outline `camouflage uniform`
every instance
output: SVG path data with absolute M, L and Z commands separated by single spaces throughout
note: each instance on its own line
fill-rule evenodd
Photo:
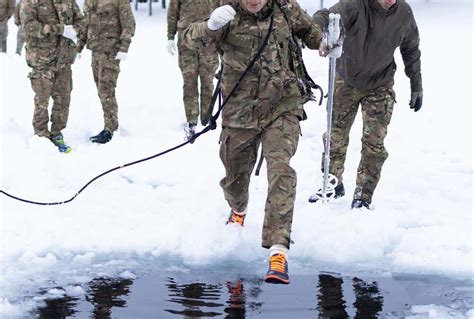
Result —
M 0 52 L 6 52 L 7 50 L 8 23 L 8 21 L 13 14 L 15 6 L 15 0 L 0 0 Z
M 39 136 L 52 137 L 59 135 L 66 126 L 69 112 L 70 96 L 72 88 L 72 79 L 71 64 L 75 61 L 76 51 L 76 46 L 73 41 L 62 36 L 65 25 L 73 25 L 76 32 L 80 33 L 84 26 L 84 20 L 79 8 L 73 0 L 69 0 L 58 3 L 51 0 L 22 0 L 20 12 L 21 23 L 26 35 L 26 62 L 32 69 L 28 76 L 30 78 L 35 97 L 35 108 L 33 120 L 34 133 Z M 48 129 L 48 106 L 50 97 L 54 100 L 51 116 L 51 134 Z
M 191 49 L 183 45 L 182 36 L 183 32 L 191 23 L 204 20 L 213 10 L 219 6 L 219 0 L 170 0 L 167 16 L 168 22 L 168 40 L 173 40 L 177 32 L 178 34 L 178 44 L 179 66 L 181 70 L 183 79 L 183 99 L 186 117 L 188 123 L 197 124 L 199 116 L 203 125 L 207 124 L 210 117 L 210 102 L 214 88 L 213 83 L 214 75 L 218 66 L 218 56 L 214 45 L 210 45 L 197 49 Z M 200 84 L 200 104 L 199 100 L 198 77 Z
M 20 56 L 26 39 L 25 33 L 21 25 L 20 10 L 21 5 L 21 1 L 20 1 L 15 8 L 14 17 L 14 22 L 17 27 L 18 27 L 17 34 L 17 44 L 16 53 Z
M 391 85 L 382 86 L 374 89 L 358 89 L 351 86 L 338 77 L 335 84 L 335 92 L 333 112 L 333 121 L 331 135 L 330 172 L 336 176 L 341 184 L 345 159 L 349 141 L 349 133 L 358 111 L 360 103 L 362 112 L 363 126 L 362 147 L 362 155 L 357 173 L 356 188 L 354 194 L 354 199 L 361 199 L 371 203 L 372 196 L 380 177 L 382 165 L 389 155 L 384 146 L 384 141 L 391 118 L 395 101 L 395 93 Z M 323 141 L 327 139 L 327 134 L 323 135 Z
M 250 177 L 256 161 L 258 146 L 262 145 L 263 155 L 267 163 L 268 190 L 262 236 L 262 246 L 266 248 L 279 244 L 289 247 L 293 212 L 296 189 L 296 173 L 289 163 L 296 151 L 300 132 L 299 120 L 303 118 L 302 98 L 291 57 L 289 38 L 290 30 L 282 10 L 279 4 L 285 1 L 278 0 L 273 9 L 271 0 L 256 14 L 250 14 L 238 0 L 231 3 L 237 12 L 235 18 L 225 27 L 216 31 L 209 31 L 206 22 L 192 24 L 185 32 L 184 40 L 187 45 L 196 47 L 210 41 L 214 42 L 222 52 L 224 67 L 222 86 L 223 95 L 226 97 L 248 65 L 251 58 L 257 54 L 268 32 L 272 11 L 274 12 L 274 25 L 267 45 L 255 63 L 241 82 L 239 87 L 223 110 L 222 117 L 222 132 L 220 138 L 220 156 L 225 167 L 226 175 L 220 182 L 226 199 L 234 211 L 243 212 L 247 206 L 249 197 L 248 192 Z M 295 1 L 288 1 L 286 11 L 292 25 L 293 32 L 311 49 L 318 48 L 322 35 L 321 30 Z
M 128 52 L 131 41 L 135 31 L 135 20 L 128 0 L 86 0 L 84 4 L 84 12 L 86 20 L 86 32 L 83 33 L 78 42 L 78 52 L 82 51 L 83 47 L 87 44 L 87 48 L 92 51 L 92 67 L 94 80 L 96 84 L 104 115 L 104 129 L 110 132 L 115 132 L 118 128 L 118 107 L 115 95 L 115 90 L 120 69 L 120 61 L 115 58 L 118 52 Z
M 332 12 L 341 14 L 341 20 L 345 27 L 344 49 L 342 55 L 337 61 L 337 77 L 335 87 L 330 157 L 330 172 L 336 176 L 341 184 L 347 148 L 349 141 L 349 132 L 361 104 L 363 123 L 362 154 L 357 174 L 356 186 L 353 197 L 355 201 L 361 200 L 370 204 L 376 187 L 381 175 L 381 169 L 389 154 L 383 145 L 391 118 L 396 95 L 393 90 L 394 76 L 397 67 L 394 60 L 394 51 L 399 47 L 405 66 L 405 73 L 410 78 L 411 92 L 422 92 L 422 85 L 418 29 L 410 6 L 403 0 L 399 0 L 388 10 L 384 10 L 376 0 L 341 0 L 331 8 L 318 11 L 313 18 L 321 26 L 327 25 L 329 13 Z M 326 133 L 322 140 L 326 139 Z

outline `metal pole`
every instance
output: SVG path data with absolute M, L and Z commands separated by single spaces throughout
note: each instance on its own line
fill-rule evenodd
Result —
M 324 8 L 324 0 L 321 0 L 320 3 L 320 9 Z
M 149 0 L 149 16 L 152 16 L 152 4 L 153 0 Z
M 166 7 L 166 0 L 162 0 L 162 8 L 165 9 Z

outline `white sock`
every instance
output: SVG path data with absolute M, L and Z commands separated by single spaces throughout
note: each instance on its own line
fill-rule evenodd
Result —
M 245 216 L 247 212 L 247 209 L 245 209 L 245 210 L 241 212 L 237 212 L 236 210 L 232 209 L 232 212 L 237 215 L 241 216 Z
M 284 255 L 287 261 L 288 261 L 288 255 L 289 251 L 287 247 L 283 245 L 279 244 L 275 245 L 272 245 L 269 250 L 269 253 L 270 257 L 277 253 L 282 254 Z

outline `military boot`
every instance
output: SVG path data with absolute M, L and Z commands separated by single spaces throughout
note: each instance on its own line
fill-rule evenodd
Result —
M 370 203 L 362 199 L 355 199 L 352 201 L 351 208 L 354 209 L 359 209 L 363 208 L 370 209 Z
M 112 138 L 113 134 L 109 131 L 104 129 L 103 131 L 102 131 L 98 134 L 94 136 L 90 137 L 91 142 L 95 143 L 104 144 L 109 142 Z

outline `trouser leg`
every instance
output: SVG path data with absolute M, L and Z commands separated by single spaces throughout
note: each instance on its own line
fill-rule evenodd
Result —
M 296 151 L 300 134 L 299 120 L 293 115 L 283 115 L 262 132 L 262 141 L 263 155 L 267 164 L 268 189 L 265 210 L 265 215 L 262 233 L 262 247 L 269 248 L 274 245 L 282 245 L 289 248 L 291 240 L 291 230 L 294 204 L 296 193 L 296 186 L 297 178 L 295 170 L 290 165 L 290 161 Z

